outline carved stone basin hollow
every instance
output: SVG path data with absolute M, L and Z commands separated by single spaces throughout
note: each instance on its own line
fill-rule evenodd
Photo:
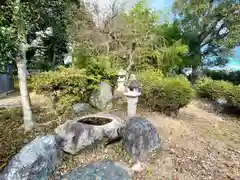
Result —
M 112 122 L 112 119 L 103 117 L 84 117 L 86 118 L 76 121 L 83 124 L 85 124 L 97 126 L 101 126 L 109 123 Z

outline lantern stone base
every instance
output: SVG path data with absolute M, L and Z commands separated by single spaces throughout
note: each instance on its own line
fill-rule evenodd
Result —
M 128 118 L 134 117 L 136 115 L 136 111 L 137 107 L 138 98 L 141 94 L 140 92 L 132 91 L 128 92 L 123 94 L 127 97 L 128 107 Z

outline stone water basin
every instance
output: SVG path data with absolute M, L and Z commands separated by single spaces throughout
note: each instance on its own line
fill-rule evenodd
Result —
M 73 119 L 75 120 L 70 120 L 63 124 L 59 126 L 55 129 L 55 133 L 60 136 L 63 140 L 62 146 L 62 150 L 73 155 L 78 153 L 81 150 L 92 145 L 93 144 L 98 141 L 102 141 L 104 138 L 113 139 L 117 137 L 118 135 L 117 130 L 121 127 L 122 123 L 122 119 L 117 116 L 110 114 L 95 114 L 93 115 L 89 115 L 77 118 Z

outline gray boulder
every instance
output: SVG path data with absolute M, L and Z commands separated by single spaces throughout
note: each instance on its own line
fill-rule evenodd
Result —
M 63 140 L 62 147 L 63 151 L 67 152 L 71 154 L 75 154 L 79 152 L 81 150 L 95 143 L 95 142 L 102 141 L 104 137 L 109 138 L 114 138 L 118 136 L 117 130 L 121 125 L 121 120 L 119 117 L 112 115 L 106 115 L 102 114 L 104 115 L 92 115 L 86 116 L 79 118 L 74 119 L 76 120 L 71 120 L 59 126 L 55 129 L 56 134 L 58 134 Z M 106 123 L 101 122 L 105 119 Z
M 61 138 L 57 136 L 50 135 L 46 136 L 38 137 L 31 142 L 22 148 L 20 152 L 14 157 L 13 157 L 5 168 L 0 176 L 0 180 L 48 180 L 51 175 L 56 167 L 60 163 L 61 157 L 61 153 L 60 148 L 61 142 Z
M 113 105 L 112 104 L 113 95 L 112 92 L 112 87 L 108 84 L 104 82 L 101 82 L 99 86 L 98 90 L 93 91 L 93 92 L 90 98 L 90 104 L 98 109 L 103 111 L 104 110 L 111 110 Z
M 162 143 L 162 140 L 159 135 L 156 129 L 152 123 L 146 119 L 141 117 L 131 117 L 126 123 L 119 131 L 121 137 L 122 137 L 123 141 L 123 145 L 126 152 L 132 156 L 134 162 L 140 161 L 144 158 L 152 151 L 156 149 L 161 147 Z
M 93 163 L 81 168 L 78 168 L 68 174 L 64 175 L 61 179 L 62 180 L 129 180 L 131 179 L 129 174 L 128 171 L 115 163 L 110 161 L 102 161 L 104 162 Z
M 85 103 L 76 103 L 78 104 L 74 104 L 73 107 L 73 111 L 78 114 L 84 115 L 88 115 L 87 114 L 92 112 L 93 110 L 93 109 L 89 104 Z

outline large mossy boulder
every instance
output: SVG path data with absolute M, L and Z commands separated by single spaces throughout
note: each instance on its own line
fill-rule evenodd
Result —
M 88 165 L 84 167 L 78 168 L 73 171 L 69 173 L 64 175 L 61 179 L 62 180 L 129 180 L 131 179 L 129 174 L 127 170 L 113 162 L 109 161 L 102 161 L 104 162 L 93 163 Z
M 14 157 L 10 161 L 3 171 L 0 176 L 0 180 L 48 180 L 51 175 L 52 175 L 54 170 L 61 161 L 61 154 L 60 147 L 62 139 L 59 136 L 49 135 L 47 136 L 37 137 L 31 142 L 22 148 L 20 152 Z

